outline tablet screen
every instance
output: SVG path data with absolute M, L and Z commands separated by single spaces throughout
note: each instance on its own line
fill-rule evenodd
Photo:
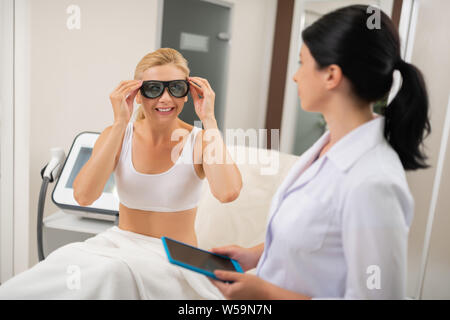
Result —
M 237 271 L 230 259 L 221 257 L 205 251 L 171 240 L 166 238 L 166 243 L 172 259 L 182 262 L 201 269 L 209 271 L 213 273 L 216 269 L 232 271 Z

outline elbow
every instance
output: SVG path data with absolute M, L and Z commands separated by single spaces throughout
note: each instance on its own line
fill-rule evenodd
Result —
M 217 199 L 222 203 L 227 203 L 232 202 L 238 198 L 240 194 L 241 188 L 242 187 L 238 188 L 240 189 L 232 190 L 219 196 L 216 196 Z
M 81 206 L 87 206 L 91 205 L 94 201 L 91 199 L 90 199 L 84 194 L 75 189 L 74 190 L 73 195 L 76 202 Z
M 97 195 L 96 196 L 95 192 L 85 185 L 81 184 L 81 186 L 77 176 L 73 183 L 73 196 L 76 202 L 81 206 L 85 207 L 90 205 L 98 199 L 101 195 L 101 193 Z

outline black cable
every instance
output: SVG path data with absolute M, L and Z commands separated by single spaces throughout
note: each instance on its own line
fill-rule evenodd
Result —
M 44 209 L 47 190 L 48 184 L 53 180 L 47 177 L 43 177 L 43 181 L 41 187 L 39 197 L 38 207 L 37 226 L 37 233 L 38 253 L 39 261 L 41 261 L 45 259 L 44 255 L 43 246 L 43 233 L 42 235 L 43 227 L 43 215 Z

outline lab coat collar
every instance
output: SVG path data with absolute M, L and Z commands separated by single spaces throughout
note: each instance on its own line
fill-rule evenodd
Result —
M 378 116 L 376 118 L 356 128 L 342 138 L 333 146 L 327 151 L 323 157 L 317 160 L 321 163 L 326 159 L 332 161 L 340 170 L 345 171 L 349 169 L 363 154 L 384 139 L 384 117 Z M 316 158 L 318 154 L 329 141 L 330 137 L 330 132 L 326 131 L 308 150 L 304 152 L 290 170 L 275 194 L 270 211 L 273 214 L 279 207 L 282 197 L 288 193 L 310 181 L 318 171 L 321 166 L 316 166 L 315 170 L 311 171 L 306 175 L 303 174 L 305 170 L 309 168 L 311 164 Z
M 354 129 L 343 137 L 334 145 L 329 149 L 325 156 L 333 162 L 340 170 L 344 172 L 351 168 L 360 157 L 379 143 L 383 141 L 384 137 L 384 128 L 385 118 L 382 116 L 376 116 L 376 118 Z
M 330 132 L 326 131 L 313 146 L 303 153 L 291 169 L 278 189 L 272 200 L 269 217 L 268 241 L 272 236 L 270 225 L 280 206 L 283 198 L 295 190 L 309 182 L 319 171 L 325 160 L 329 160 L 335 164 L 339 170 L 345 171 L 352 167 L 357 160 L 366 152 L 382 141 L 384 138 L 384 117 L 379 116 L 374 119 L 356 128 L 342 138 L 326 152 L 324 156 L 317 160 L 316 166 L 307 172 L 305 172 L 310 166 L 324 146 L 329 142 L 330 136 Z
M 292 187 L 294 184 L 297 185 L 305 183 L 311 179 L 312 175 L 305 177 L 303 174 L 305 170 L 309 168 L 311 164 L 316 158 L 322 148 L 328 143 L 330 136 L 328 130 L 306 151 L 304 152 L 290 170 L 288 174 L 278 189 L 278 192 L 275 196 L 276 201 L 273 203 L 277 204 L 288 189 Z

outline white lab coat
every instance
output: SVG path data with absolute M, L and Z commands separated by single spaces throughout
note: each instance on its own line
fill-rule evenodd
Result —
M 341 139 L 323 156 L 314 162 L 320 151 L 329 140 L 328 131 L 308 150 L 299 159 L 273 197 L 269 217 L 264 251 L 258 264 L 256 274 L 277 286 L 319 299 L 334 298 L 359 299 L 402 299 L 406 297 L 407 248 L 408 232 L 413 216 L 414 202 L 408 187 L 404 170 L 397 154 L 383 137 L 384 117 L 378 117 L 353 130 Z

